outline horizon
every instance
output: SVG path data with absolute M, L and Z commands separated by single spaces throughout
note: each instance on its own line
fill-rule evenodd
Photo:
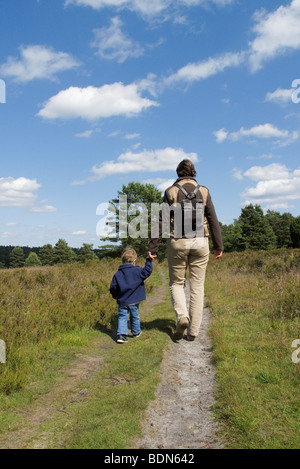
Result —
M 106 243 L 96 247 L 91 243 L 84 243 L 80 246 L 69 246 L 69 243 L 63 238 L 59 238 L 54 244 L 48 243 L 39 246 L 29 245 L 6 245 L 0 244 L 0 248 L 17 247 L 28 249 L 40 249 L 46 245 L 50 245 L 54 248 L 61 239 L 66 242 L 70 248 L 78 250 L 86 244 L 91 246 L 93 251 L 111 247 L 122 246 L 122 241 L 128 238 L 133 240 L 140 239 L 158 238 L 159 228 L 158 216 L 159 210 L 163 210 L 165 217 L 162 228 L 163 230 L 162 239 L 169 239 L 168 227 L 171 221 L 170 217 L 173 209 L 175 213 L 175 229 L 180 238 L 182 235 L 182 230 L 187 230 L 190 234 L 189 238 L 199 237 L 204 237 L 203 229 L 204 215 L 201 206 L 196 209 L 196 215 L 197 225 L 196 232 L 192 227 L 192 220 L 189 216 L 182 227 L 182 210 L 184 210 L 179 204 L 176 208 L 176 204 L 171 206 L 164 202 L 160 204 L 151 202 L 150 213 L 145 204 L 141 202 L 133 203 L 127 209 L 127 196 L 122 195 L 119 200 L 120 206 L 119 211 L 110 203 L 102 203 L 97 209 L 97 214 L 102 216 L 102 220 L 98 222 L 96 230 L 100 243 Z M 243 212 L 241 209 L 240 217 L 234 220 L 232 224 L 227 225 L 220 222 L 221 230 L 226 227 L 238 224 Z M 269 212 L 284 215 L 290 215 L 295 219 L 300 219 L 300 217 L 293 217 L 290 212 L 285 212 L 281 214 L 277 211 L 262 212 L 265 218 Z M 128 214 L 133 212 L 138 215 L 128 221 Z M 249 204 L 246 208 L 250 207 L 262 209 L 260 205 Z M 116 229 L 119 222 L 119 231 Z M 151 226 L 151 235 L 149 238 L 150 228 Z M 109 228 L 113 230 L 108 233 Z M 144 223 L 147 218 L 147 224 Z M 202 233 L 200 236 L 197 233 Z M 118 222 L 119 217 L 121 221 Z
M 96 229 L 99 219 L 96 207 L 116 197 L 118 192 L 131 181 L 154 184 L 162 192 L 176 180 L 176 165 L 186 157 L 195 163 L 199 184 L 209 187 L 220 223 L 230 226 L 239 216 L 242 208 L 251 203 L 267 210 L 290 213 L 296 218 L 300 213 L 300 170 L 299 157 L 300 123 L 300 0 L 273 0 L 272 5 L 266 0 L 202 0 L 146 1 L 123 0 L 117 3 L 111 0 L 53 0 L 49 2 L 12 0 L 1 5 L 0 28 L 0 126 L 1 148 L 0 199 L 0 246 L 37 246 L 56 243 L 62 237 L 76 250 L 84 244 L 98 244 Z

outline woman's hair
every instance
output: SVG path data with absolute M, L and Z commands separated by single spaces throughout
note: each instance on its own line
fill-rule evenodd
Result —
M 122 263 L 125 264 L 132 264 L 137 258 L 137 254 L 135 250 L 131 248 L 128 248 L 123 252 L 122 257 Z
M 190 160 L 186 159 L 180 162 L 176 170 L 177 172 L 178 177 L 196 177 L 196 172 L 194 164 Z

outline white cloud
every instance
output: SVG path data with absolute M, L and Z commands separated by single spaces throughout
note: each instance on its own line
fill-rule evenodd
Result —
M 108 136 L 109 138 L 113 138 L 121 135 L 121 131 L 117 130 L 118 131 L 115 131 L 109 134 Z
M 74 185 L 83 184 L 89 181 L 94 181 L 102 179 L 108 176 L 119 174 L 126 174 L 134 172 L 145 172 L 149 173 L 160 172 L 169 170 L 174 171 L 179 162 L 185 159 L 189 159 L 194 162 L 198 161 L 197 153 L 187 153 L 182 149 L 169 148 L 154 150 L 146 150 L 136 153 L 129 151 L 120 155 L 116 161 L 104 161 L 101 165 L 93 167 L 91 171 L 93 176 L 87 180 L 79 182 L 74 182 Z
M 35 193 L 41 186 L 36 180 L 32 180 L 21 177 L 17 179 L 10 177 L 7 178 L 0 178 L 0 206 L 11 207 L 19 207 L 26 208 L 31 206 L 34 202 L 37 197 Z
M 234 0 L 212 0 L 213 2 L 214 3 L 219 6 L 226 6 L 234 3 L 236 1 Z
M 212 3 L 218 6 L 219 6 L 223 7 L 231 4 L 234 3 L 235 0 L 177 0 L 182 4 L 188 6 L 207 5 Z
M 111 23 L 109 27 L 105 27 L 93 30 L 95 38 L 91 46 L 97 48 L 97 53 L 100 57 L 105 59 L 116 60 L 120 63 L 124 62 L 129 58 L 136 58 L 141 57 L 144 53 L 144 48 L 140 46 L 138 42 L 134 41 L 128 37 L 126 35 L 122 30 L 123 23 L 119 17 L 111 18 Z
M 273 102 L 279 104 L 285 104 L 292 103 L 292 95 L 294 91 L 293 89 L 283 89 L 279 88 L 273 92 L 271 92 L 267 93 L 266 97 L 266 101 L 269 102 Z
M 9 232 L 0 232 L 0 238 L 2 239 L 6 239 L 4 240 L 11 238 L 15 236 L 15 235 Z
M 132 133 L 134 134 L 126 134 L 124 138 L 128 140 L 131 140 L 140 138 L 140 134 L 136 133 Z
M 167 189 L 174 184 L 175 180 L 173 179 L 167 179 L 169 180 L 161 181 L 161 182 L 157 184 L 157 188 L 161 191 L 163 192 Z
M 255 16 L 256 25 L 253 29 L 256 34 L 254 41 L 250 43 L 250 64 L 252 71 L 256 71 L 260 69 L 264 62 L 290 51 L 300 49 L 300 0 L 293 0 L 288 6 L 280 6 L 277 10 L 270 13 L 265 10 L 258 11 Z
M 73 69 L 81 64 L 69 54 L 62 52 L 56 52 L 51 48 L 44 46 L 37 45 L 27 46 L 28 47 L 20 46 L 20 59 L 9 57 L 6 62 L 0 66 L 0 74 L 5 77 L 11 77 L 17 82 L 28 82 L 37 79 L 47 79 L 54 80 L 57 74 L 61 72 Z
M 245 204 L 249 204 L 251 203 L 264 205 L 265 208 L 284 209 L 289 207 L 289 202 L 300 199 L 300 168 L 293 171 L 289 170 L 285 165 L 277 164 L 273 164 L 265 167 L 253 167 L 244 173 L 244 176 L 253 181 L 257 182 L 256 186 L 247 188 L 242 195 Z
M 254 166 L 244 173 L 244 176 L 251 180 L 255 181 L 268 180 L 276 180 L 285 179 L 290 177 L 290 172 L 285 165 L 275 163 L 264 167 L 258 166 Z
M 245 159 L 250 160 L 256 160 L 269 159 L 273 159 L 274 157 L 274 155 L 270 153 L 271 154 L 265 154 L 258 156 L 249 156 Z
M 91 121 L 109 117 L 123 115 L 127 117 L 136 116 L 146 109 L 153 106 L 158 106 L 158 103 L 142 97 L 137 84 L 124 85 L 120 82 L 98 88 L 91 86 L 85 88 L 71 87 L 60 92 L 48 100 L 38 115 L 46 119 L 73 119 L 80 118 Z
M 230 133 L 225 130 L 224 128 L 214 132 L 218 143 L 222 143 L 228 138 L 233 141 L 238 141 L 244 138 L 263 139 L 276 139 L 275 143 L 283 146 L 289 144 L 298 140 L 300 136 L 299 132 L 295 131 L 291 132 L 287 130 L 282 130 L 271 124 L 267 122 L 267 124 L 255 126 L 249 129 L 242 127 L 239 131 Z
M 243 176 L 242 171 L 236 168 L 234 168 L 231 173 L 232 173 L 233 180 L 234 179 L 239 181 L 243 180 L 244 177 Z
M 94 131 L 92 130 L 89 130 L 85 131 L 81 133 L 75 134 L 76 137 L 81 138 L 89 138 L 93 135 Z
M 169 85 L 174 83 L 181 82 L 191 83 L 197 81 L 203 80 L 208 78 L 219 73 L 223 72 L 226 68 L 239 66 L 244 62 L 245 58 L 245 53 L 226 53 L 226 54 L 219 56 L 215 58 L 210 58 L 204 61 L 197 63 L 191 63 L 185 66 L 179 70 L 174 74 L 165 79 L 165 84 Z
M 139 142 L 137 143 L 133 145 L 132 144 L 132 149 L 135 150 L 136 150 L 141 146 L 141 142 Z
M 126 8 L 136 12 L 147 18 L 156 16 L 165 13 L 171 7 L 178 8 L 178 6 L 190 7 L 201 6 L 207 7 L 210 4 L 222 7 L 232 4 L 236 0 L 66 0 L 65 4 L 68 5 L 72 4 L 74 5 L 91 7 L 97 10 L 104 8 L 112 8 L 121 9 Z
M 169 7 L 171 3 L 171 0 L 110 0 L 66 0 L 66 5 L 72 4 L 80 6 L 88 6 L 93 8 L 97 10 L 104 8 L 126 8 L 136 12 L 145 16 L 154 16 L 161 13 Z
M 83 230 L 81 231 L 76 231 L 72 233 L 72 235 L 77 236 L 82 236 L 87 234 L 87 231 L 83 231 Z
M 175 180 L 174 178 L 172 179 L 156 178 L 152 178 L 154 179 L 147 179 L 142 181 L 143 184 L 152 184 L 156 186 L 161 192 L 165 192 L 165 190 L 174 184 Z
M 157 97 L 157 83 L 156 76 L 157 75 L 149 73 L 151 74 L 148 74 L 147 78 L 137 81 L 136 83 L 138 87 L 139 92 L 148 91 L 153 97 Z
M 46 205 L 42 206 L 38 206 L 31 208 L 30 212 L 41 213 L 52 213 L 57 211 L 58 210 L 54 207 L 49 205 Z
M 227 139 L 228 135 L 228 133 L 225 128 L 223 128 L 215 132 L 214 133 L 215 137 L 216 135 L 217 143 L 221 143 Z
M 251 137 L 263 139 L 271 139 L 275 138 L 284 139 L 288 139 L 290 136 L 290 132 L 286 130 L 281 130 L 271 124 L 266 124 L 262 125 L 255 126 L 249 129 L 244 129 L 243 127 L 237 132 L 231 133 L 230 138 L 233 140 L 239 140 L 245 137 Z
M 34 205 L 38 196 L 36 192 L 42 187 L 35 179 L 29 179 L 22 177 L 15 179 L 11 177 L 7 178 L 0 178 L 0 206 L 7 207 L 16 207 L 28 209 L 32 212 L 46 213 L 47 212 L 55 212 L 57 209 L 50 205 L 36 206 Z M 6 226 L 15 226 L 19 223 L 7 223 Z M 43 204 L 43 201 L 39 202 Z

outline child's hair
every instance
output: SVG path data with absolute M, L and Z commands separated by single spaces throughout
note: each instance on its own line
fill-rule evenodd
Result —
M 122 263 L 125 264 L 132 264 L 137 258 L 137 254 L 135 250 L 131 248 L 128 248 L 123 252 L 122 257 Z

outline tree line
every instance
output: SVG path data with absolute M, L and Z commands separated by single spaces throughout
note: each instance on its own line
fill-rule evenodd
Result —
M 93 250 L 93 244 L 85 244 L 80 248 L 71 248 L 64 239 L 59 239 L 55 246 L 47 244 L 39 248 L 35 248 L 14 246 L 0 246 L 0 268 L 12 268 L 53 265 L 58 263 L 63 264 L 68 264 L 76 262 L 85 262 L 89 260 L 97 260 L 100 255 L 100 250 Z
M 280 214 L 280 212 L 269 210 L 265 213 L 260 205 L 249 204 L 241 210 L 241 216 L 230 225 L 221 224 L 225 252 L 236 252 L 248 250 L 267 250 L 283 248 L 300 248 L 300 217 L 294 217 L 289 213 Z M 127 185 L 123 185 L 122 191 L 118 191 L 118 197 L 109 202 L 114 206 L 117 217 L 117 227 L 119 222 L 118 215 L 118 203 L 120 196 L 127 196 L 128 207 L 132 204 L 141 202 L 147 207 L 149 215 L 148 225 L 149 229 L 149 239 L 151 235 L 151 221 L 150 217 L 151 207 L 151 202 L 162 203 L 163 199 L 161 192 L 152 184 L 144 184 L 131 182 Z M 148 239 L 133 239 L 127 238 L 123 239 L 111 239 L 107 238 L 107 241 L 116 242 L 120 242 L 123 248 L 130 245 L 142 256 L 147 255 L 148 245 Z M 162 261 L 165 257 L 166 247 L 166 241 L 163 238 L 158 255 L 158 259 Z M 128 223 L 137 215 L 132 216 L 128 215 Z M 109 253 L 109 247 L 106 252 Z
M 300 217 L 295 217 L 289 213 L 280 214 L 280 212 L 269 210 L 265 213 L 260 205 L 254 205 L 250 204 L 242 209 L 240 217 L 229 225 L 221 224 L 225 252 L 238 252 L 248 250 L 267 250 L 283 248 L 300 248 Z M 80 248 L 71 248 L 65 240 L 59 239 L 55 246 L 47 244 L 39 248 L 0 246 L 0 268 L 9 268 L 39 265 L 53 265 L 59 263 L 66 263 L 83 262 L 104 258 L 119 257 L 123 249 L 130 245 L 135 249 L 139 256 L 146 257 L 148 248 L 148 239 L 138 238 L 133 240 L 129 237 L 122 239 L 117 238 L 113 239 L 109 238 L 105 239 L 111 244 L 94 249 L 92 244 L 85 244 Z M 149 214 L 149 239 L 151 235 L 151 203 L 162 203 L 163 199 L 160 191 L 153 185 L 130 182 L 127 186 L 123 185 L 122 191 L 118 191 L 118 197 L 109 202 L 114 206 L 117 217 L 117 227 L 119 222 L 118 217 L 118 204 L 120 195 L 127 195 L 128 207 L 132 204 L 141 202 L 147 207 Z M 158 260 L 164 260 L 166 253 L 166 240 L 162 240 L 158 256 Z M 137 215 L 128 215 L 128 224 L 133 218 Z
M 232 252 L 248 250 L 267 250 L 285 248 L 300 248 L 300 217 L 294 217 L 289 213 L 280 214 L 280 212 L 269 210 L 265 214 L 260 205 L 253 205 L 251 204 L 242 209 L 240 217 L 232 224 L 228 225 L 221 225 L 224 243 L 225 252 Z

